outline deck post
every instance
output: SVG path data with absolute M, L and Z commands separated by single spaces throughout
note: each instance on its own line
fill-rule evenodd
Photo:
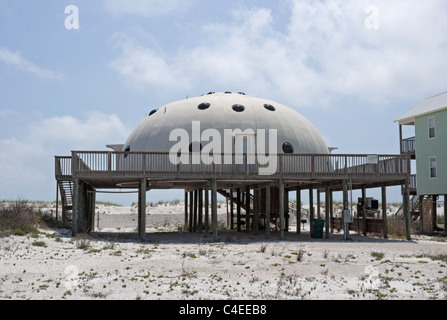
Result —
M 343 210 L 349 210 L 348 197 L 348 184 L 347 180 L 343 180 Z M 348 223 L 345 222 L 343 217 L 344 238 L 344 240 L 348 240 L 349 234 L 349 227 Z
M 447 232 L 447 194 L 444 194 L 444 234 L 446 234 Z M 422 217 L 422 212 L 420 214 Z
M 73 190 L 72 211 L 72 235 L 73 237 L 77 236 L 78 228 L 78 214 L 81 209 L 80 202 L 79 197 L 80 199 L 80 194 L 79 190 L 80 188 L 79 183 L 80 185 L 80 181 L 78 178 L 74 178 L 73 181 Z
M 325 238 L 329 238 L 329 213 L 330 209 L 329 208 L 330 204 L 329 193 L 329 187 L 330 186 L 326 185 L 325 192 L 325 231 Z
M 140 179 L 140 183 L 138 195 L 138 235 L 140 239 L 144 241 L 146 237 L 146 195 L 147 189 L 146 184 L 146 180 L 147 179 L 144 178 Z
M 403 212 L 405 220 L 406 228 L 406 238 L 407 240 L 411 240 L 410 227 L 410 215 L 409 196 L 409 183 L 407 178 L 405 181 L 403 193 Z
M 250 230 L 250 193 L 250 189 L 251 188 L 247 187 L 245 189 L 245 207 L 246 215 L 245 224 L 246 230 L 244 230 L 248 233 Z
M 317 203 L 317 218 L 320 219 L 321 219 L 321 210 L 320 205 L 321 207 L 320 194 L 320 190 L 318 189 L 316 189 Z
M 296 223 L 297 227 L 296 228 L 296 232 L 297 234 L 301 234 L 301 189 L 299 188 L 297 188 L 296 193 Z
M 258 219 L 259 209 L 259 189 L 254 189 L 253 208 L 253 225 L 254 233 L 256 236 L 259 232 L 259 223 Z
M 234 228 L 234 202 L 233 193 L 233 189 L 230 189 L 230 230 L 233 230 Z
M 237 231 L 240 232 L 241 230 L 241 192 L 240 188 L 237 188 L 237 223 Z
M 189 232 L 193 232 L 193 214 L 194 206 L 193 191 L 190 191 L 189 194 L 189 204 L 190 208 L 189 213 L 189 224 L 188 226 Z
M 198 191 L 198 232 L 201 233 L 203 232 L 203 189 L 200 188 Z
M 366 236 L 367 234 L 367 229 L 366 204 L 366 187 L 364 186 L 362 186 L 362 223 L 363 235 Z
M 309 189 L 309 221 L 310 233 L 312 237 L 313 231 L 313 225 L 314 215 L 313 198 L 313 191 L 312 187 L 310 188 Z
M 217 181 L 215 178 L 211 179 L 212 189 L 212 198 L 211 196 L 212 202 L 212 217 L 213 233 L 213 237 L 214 241 L 218 242 L 218 227 L 217 208 Z
M 206 187 L 204 190 L 205 190 L 205 233 L 208 234 L 209 232 L 209 191 Z
M 284 234 L 285 223 L 284 218 L 284 181 L 285 180 L 281 179 L 279 181 L 279 216 L 280 222 L 279 226 L 280 230 L 280 240 L 284 240 L 285 235 Z
M 184 198 L 184 227 L 185 225 L 185 228 L 188 223 L 188 193 L 185 189 Z
M 271 205 L 270 201 L 271 195 L 271 191 L 270 187 L 266 187 L 265 200 L 265 216 L 266 214 L 265 220 L 266 234 L 266 238 L 269 239 L 270 237 L 270 217 Z
M 194 204 L 193 221 L 193 232 L 197 232 L 197 219 L 198 201 L 198 191 L 196 188 L 193 193 L 194 193 Z
M 433 231 L 437 231 L 437 195 L 433 195 L 432 198 L 432 221 Z
M 387 216 L 387 208 L 386 191 L 386 187 L 384 184 L 381 188 L 382 200 L 382 222 L 383 234 L 383 238 L 387 239 L 388 238 L 387 231 L 388 233 Z
M 329 196 L 330 205 L 329 210 L 330 208 L 330 232 L 333 233 L 334 231 L 333 214 L 334 210 L 333 203 L 333 190 L 330 189 Z

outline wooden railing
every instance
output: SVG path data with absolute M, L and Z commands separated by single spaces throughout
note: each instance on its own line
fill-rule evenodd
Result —
M 415 137 L 409 137 L 411 138 L 402 139 L 401 142 L 401 149 L 403 154 L 411 153 L 415 152 Z
M 71 166 L 72 162 L 72 157 L 68 156 L 55 156 L 55 176 L 57 180 L 63 180 L 70 179 L 72 175 L 72 170 Z
M 71 174 L 78 176 L 147 176 L 151 175 L 182 176 L 198 176 L 224 177 L 228 176 L 247 177 L 263 176 L 267 178 L 336 179 L 345 178 L 376 178 L 383 177 L 409 179 L 409 164 L 407 156 L 401 155 L 355 155 L 289 154 L 271 155 L 237 154 L 225 155 L 191 154 L 179 155 L 170 153 L 150 152 L 120 152 L 98 151 L 72 151 L 72 157 L 56 157 L 56 176 L 58 172 L 58 159 L 62 176 L 66 174 L 69 167 L 71 168 Z M 70 158 L 72 166 L 68 164 Z

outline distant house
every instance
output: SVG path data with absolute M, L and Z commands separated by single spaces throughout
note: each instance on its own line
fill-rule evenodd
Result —
M 409 154 L 416 160 L 417 184 L 417 195 L 443 195 L 447 194 L 447 92 L 434 96 L 426 99 L 414 107 L 396 120 L 399 124 L 401 153 L 405 154 Z M 415 137 L 402 138 L 402 126 L 409 125 L 414 126 Z
M 440 195 L 444 195 L 444 203 L 447 195 L 447 91 L 424 100 L 394 121 L 399 123 L 400 141 L 400 150 L 401 154 L 410 155 L 412 160 L 416 162 L 416 174 L 411 175 L 411 188 L 413 196 L 411 212 L 418 216 L 420 210 L 418 204 L 422 203 L 424 197 L 430 198 L 433 202 L 432 209 L 434 213 L 436 209 L 436 202 Z M 414 126 L 414 136 L 403 138 L 403 126 Z M 433 217 L 432 222 L 435 230 L 436 215 L 432 215 Z

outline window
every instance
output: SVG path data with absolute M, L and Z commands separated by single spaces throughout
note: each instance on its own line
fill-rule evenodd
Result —
M 198 109 L 201 110 L 205 110 L 210 107 L 210 103 L 205 103 L 207 102 L 203 103 L 202 103 L 198 105 Z
M 285 154 L 286 153 L 293 153 L 294 151 L 293 147 L 289 142 L 285 142 L 282 146 L 282 148 Z
M 430 171 L 430 178 L 437 178 L 437 167 L 436 158 L 434 155 L 432 158 L 431 156 L 429 161 Z
M 429 139 L 431 139 L 436 138 L 436 126 L 435 117 L 429 117 L 428 120 L 428 131 Z
M 246 109 L 245 108 L 244 106 L 239 104 L 236 104 L 232 106 L 232 109 L 237 112 L 242 112 Z
M 264 104 L 264 106 L 267 110 L 274 111 L 275 111 L 275 107 L 273 105 L 269 104 Z

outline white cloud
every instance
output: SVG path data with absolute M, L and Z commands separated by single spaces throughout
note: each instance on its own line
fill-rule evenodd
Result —
M 113 15 L 120 15 L 124 14 L 133 15 L 137 15 L 147 17 L 152 17 L 175 13 L 180 13 L 185 11 L 188 9 L 192 2 L 191 0 L 105 0 L 104 2 L 106 10 Z
M 122 51 L 120 56 L 111 65 L 128 80 L 134 84 L 182 90 L 199 87 L 212 91 L 227 90 L 244 91 L 250 95 L 268 96 L 298 106 L 328 106 L 336 99 L 346 97 L 357 99 L 367 106 L 386 107 L 391 99 L 404 98 L 410 94 L 424 96 L 427 92 L 446 91 L 442 87 L 447 69 L 445 62 L 447 23 L 442 15 L 446 8 L 444 1 L 436 0 L 427 2 L 389 1 L 376 0 L 374 4 L 379 10 L 379 30 L 369 30 L 365 28 L 365 20 L 368 16 L 365 10 L 371 3 L 364 1 L 290 1 L 290 13 L 286 30 L 281 32 L 275 28 L 272 10 L 263 8 L 235 10 L 231 21 L 202 26 L 202 37 L 192 46 L 184 45 L 180 48 L 169 48 L 170 55 L 138 44 L 133 41 L 116 40 Z
M 0 178 L 0 199 L 17 199 L 15 198 L 49 200 L 54 199 L 55 186 L 54 173 L 54 155 L 71 155 L 71 150 L 108 150 L 105 145 L 109 143 L 124 143 L 130 131 L 116 115 L 111 115 L 98 112 L 87 113 L 84 118 L 77 118 L 69 115 L 38 120 L 29 124 L 26 128 L 22 128 L 15 136 L 0 138 Z
M 26 59 L 22 56 L 20 52 L 11 52 L 8 48 L 0 46 L 0 60 L 7 65 L 13 66 L 23 71 L 34 75 L 42 79 L 52 80 L 56 80 L 61 79 L 61 75 L 51 70 L 44 68 L 40 67 Z

